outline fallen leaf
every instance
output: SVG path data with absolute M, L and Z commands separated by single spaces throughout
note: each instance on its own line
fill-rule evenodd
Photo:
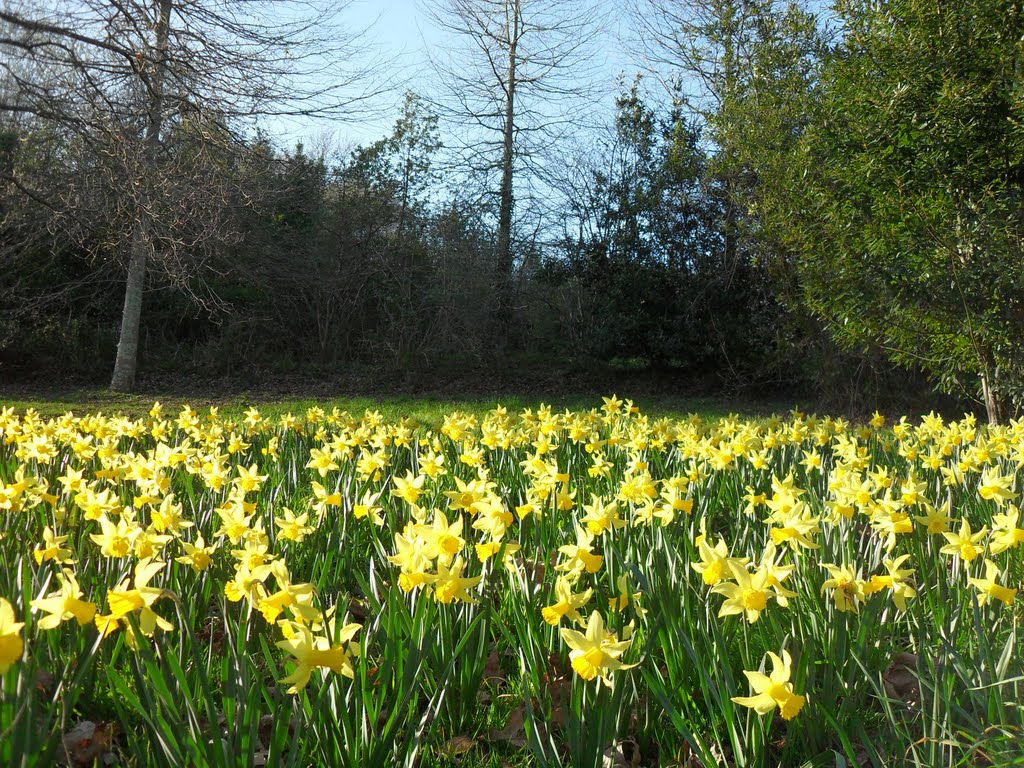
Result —
M 866 748 L 862 745 L 854 745 L 854 757 L 858 768 L 868 768 L 871 764 L 871 758 Z
M 548 671 L 542 679 L 546 686 L 551 703 L 551 713 L 550 720 L 551 724 L 560 727 L 565 727 L 567 720 L 567 713 L 571 692 L 571 679 L 568 673 L 561 664 L 561 659 L 555 654 L 548 654 Z
M 474 749 L 477 743 L 476 739 L 465 735 L 458 735 L 449 740 L 444 746 L 442 750 L 446 757 L 451 758 L 463 755 Z
M 510 715 L 506 725 L 503 729 L 498 730 L 492 729 L 489 733 L 487 739 L 492 742 L 501 741 L 507 742 L 515 746 L 521 747 L 526 745 L 526 740 L 524 731 L 525 705 L 519 705 Z
M 272 740 L 274 728 L 279 715 L 266 714 L 261 716 L 258 726 L 258 737 L 260 741 L 264 746 L 269 747 Z M 291 716 L 288 723 L 288 736 L 294 735 L 297 725 L 297 721 L 295 717 Z
M 636 744 L 631 741 L 624 741 L 617 744 L 614 744 L 605 751 L 602 758 L 602 768 L 637 768 L 640 764 L 640 753 Z
M 483 673 L 483 682 L 502 683 L 506 682 L 506 677 L 501 667 L 501 657 L 496 649 L 491 652 L 486 661 Z
M 116 732 L 116 724 L 90 721 L 79 721 L 62 738 L 62 764 L 70 766 L 91 766 L 111 750 Z
M 55 690 L 56 681 L 53 675 L 47 671 L 41 669 L 37 671 L 35 678 L 35 688 L 38 693 L 44 696 L 52 696 Z
M 360 623 L 364 623 L 369 615 L 369 603 L 364 599 L 352 598 L 349 602 L 348 610 L 351 618 Z
M 912 653 L 902 652 L 895 655 L 883 675 L 883 683 L 886 694 L 891 698 L 902 702 L 910 706 L 914 706 L 920 701 L 920 687 L 916 672 L 918 661 L 918 656 Z

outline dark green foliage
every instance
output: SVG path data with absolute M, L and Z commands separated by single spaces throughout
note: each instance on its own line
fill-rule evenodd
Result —
M 579 351 L 602 360 L 639 358 L 657 366 L 676 366 L 725 385 L 749 384 L 764 374 L 773 351 L 772 329 L 780 309 L 765 291 L 764 276 L 752 262 L 727 251 L 723 228 L 726 203 L 720 183 L 710 174 L 710 160 L 700 146 L 700 133 L 677 109 L 660 118 L 643 100 L 637 83 L 619 95 L 614 136 L 603 167 L 594 171 L 588 200 L 580 207 L 590 213 L 577 236 L 564 240 L 565 257 L 547 265 L 546 279 L 573 287 L 579 310 L 566 333 Z
M 1024 207 L 1024 133 L 1020 84 L 1024 19 L 1018 4 L 996 0 L 976 0 L 955 4 L 918 0 L 890 0 L 880 3 L 839 2 L 835 9 L 844 36 L 821 64 L 817 77 L 804 91 L 802 136 L 782 149 L 773 168 L 768 164 L 773 189 L 764 208 L 774 230 L 793 254 L 803 296 L 840 342 L 852 346 L 876 345 L 897 363 L 924 369 L 943 390 L 982 393 L 991 420 L 1005 417 L 1007 404 L 1020 394 L 1024 353 Z

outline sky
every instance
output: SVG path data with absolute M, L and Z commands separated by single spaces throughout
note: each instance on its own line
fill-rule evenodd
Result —
M 316 144 L 324 141 L 342 148 L 370 142 L 389 134 L 399 111 L 403 93 L 407 88 L 428 95 L 431 89 L 432 74 L 425 50 L 429 46 L 435 53 L 453 45 L 450 34 L 436 28 L 426 10 L 432 0 L 353 0 L 340 18 L 351 29 L 368 28 L 366 39 L 372 42 L 382 60 L 396 62 L 389 70 L 396 80 L 396 90 L 379 100 L 379 114 L 354 121 L 278 119 L 263 121 L 262 127 L 278 138 L 280 144 L 287 147 L 298 141 Z M 590 75 L 599 81 L 610 119 L 618 73 L 636 71 L 618 43 L 613 29 L 605 32 L 595 46 L 594 69 Z M 595 6 L 605 11 L 622 6 L 615 0 L 591 0 Z M 620 21 L 611 13 L 609 27 Z

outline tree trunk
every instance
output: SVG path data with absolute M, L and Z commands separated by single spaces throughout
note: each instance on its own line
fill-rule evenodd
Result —
M 520 30 L 520 6 L 518 0 L 511 3 L 512 16 L 509 32 L 508 64 L 503 135 L 503 151 L 501 163 L 502 177 L 500 190 L 498 228 L 496 250 L 496 265 L 500 283 L 501 310 L 507 311 L 511 296 L 513 263 L 511 251 L 511 232 L 514 197 L 513 192 L 514 137 L 515 127 L 515 98 L 517 71 L 517 47 Z
M 993 378 L 990 367 L 986 364 L 982 371 L 981 378 L 983 398 L 986 410 L 987 421 L 991 425 L 999 425 L 1002 421 L 1002 409 L 998 394 L 994 385 Z
M 144 176 L 141 180 L 138 207 L 131 240 L 130 254 L 122 318 L 111 389 L 126 392 L 134 388 L 137 367 L 139 332 L 148 254 L 152 248 L 151 205 L 151 190 L 157 164 L 163 117 L 163 86 L 169 39 L 170 18 L 173 0 L 159 0 L 158 16 L 155 32 L 154 72 L 148 77 L 140 72 L 140 77 L 148 91 L 149 100 L 144 152 Z M 144 60 L 140 66 L 145 67 L 148 63 Z

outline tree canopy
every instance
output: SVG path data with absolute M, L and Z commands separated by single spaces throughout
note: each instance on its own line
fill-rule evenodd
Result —
M 798 252 L 803 293 L 840 341 L 880 345 L 896 362 L 922 367 L 944 387 L 969 386 L 971 376 L 980 380 L 990 419 L 997 420 L 1007 399 L 1020 393 L 1024 363 L 1024 107 L 1022 84 L 1024 21 L 1019 4 L 1001 0 L 970 0 L 952 5 L 935 0 L 887 0 L 883 2 L 843 2 L 835 6 L 844 36 L 822 65 L 806 131 L 790 156 L 792 162 L 774 213 L 788 246 Z

